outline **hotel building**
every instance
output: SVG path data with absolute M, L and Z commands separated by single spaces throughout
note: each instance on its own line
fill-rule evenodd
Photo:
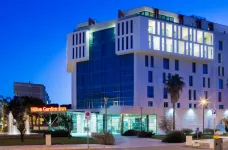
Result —
M 199 99 L 206 98 L 209 102 L 207 109 L 205 109 L 205 128 L 213 128 L 213 121 L 211 109 L 217 109 L 217 114 L 216 125 L 220 124 L 221 118 L 228 116 L 228 112 L 224 109 L 228 107 L 227 77 L 228 71 L 226 65 L 228 62 L 225 58 L 228 54 L 228 26 L 223 25 L 209 21 L 205 18 L 194 16 L 188 16 L 144 6 L 137 8 L 124 11 L 118 10 L 118 18 L 105 22 L 98 23 L 96 20 L 89 18 L 87 22 L 80 23 L 72 33 L 68 34 L 67 41 L 67 70 L 72 76 L 72 112 L 75 112 L 75 124 L 79 125 L 84 119 L 81 111 L 90 109 L 93 113 L 91 123 L 94 129 L 90 131 L 100 131 L 104 125 L 104 97 L 108 97 L 108 130 L 117 133 L 122 133 L 129 129 L 139 129 L 143 127 L 144 130 L 152 130 L 158 133 L 162 133 L 158 125 L 162 116 L 172 116 L 172 106 L 169 95 L 164 87 L 165 80 L 171 76 L 176 74 L 183 78 L 185 84 L 179 100 L 176 106 L 176 121 L 177 129 L 186 128 L 196 129 L 198 127 L 202 130 L 202 108 L 199 104 Z M 77 133 L 84 132 L 82 128 L 85 124 L 84 123 L 74 131 Z

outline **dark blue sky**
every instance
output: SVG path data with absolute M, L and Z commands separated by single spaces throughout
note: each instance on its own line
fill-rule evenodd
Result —
M 90 17 L 101 22 L 117 18 L 117 9 L 125 10 L 145 5 L 175 12 L 179 12 L 188 15 L 192 15 L 192 14 L 205 17 L 209 20 L 223 24 L 228 25 L 228 0 L 222 0 L 159 0 L 116 0 L 114 1 L 108 0 L 28 0 L 0 0 L 0 95 L 9 96 L 13 96 L 13 82 L 15 81 L 39 83 L 44 84 L 47 88 L 52 102 L 57 103 L 70 103 L 71 85 L 70 81 L 71 76 L 66 71 L 66 54 L 65 50 L 66 46 L 66 36 L 75 28 L 78 23 L 86 21 Z

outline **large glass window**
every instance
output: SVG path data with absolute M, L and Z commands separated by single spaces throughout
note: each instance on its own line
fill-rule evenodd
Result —
M 173 37 L 172 28 L 172 24 L 166 23 L 166 36 L 171 37 Z
M 153 98 L 154 96 L 154 87 L 152 86 L 148 86 L 147 89 L 147 97 L 149 98 Z
M 209 59 L 213 59 L 213 47 L 208 46 L 208 57 Z
M 167 52 L 173 52 L 173 48 L 172 39 L 166 38 L 166 48 Z
M 149 32 L 149 33 L 154 34 L 156 33 L 156 28 L 155 23 L 157 23 L 153 20 L 149 20 L 149 30 L 148 28 Z
M 188 40 L 188 28 L 184 27 L 182 27 L 182 39 L 184 40 Z
M 158 21 L 157 22 L 157 34 L 160 35 L 160 23 L 162 22 Z
M 185 52 L 185 46 L 183 41 L 178 41 L 178 46 L 179 54 L 184 54 Z
M 174 38 L 177 38 L 177 25 L 174 25 Z
M 194 56 L 199 57 L 200 55 L 200 49 L 199 44 L 194 44 Z
M 213 45 L 213 34 L 208 32 L 204 32 L 204 44 Z
M 203 32 L 199 30 L 197 30 L 197 42 L 199 43 L 203 43 Z
M 165 58 L 163 58 L 163 69 L 169 69 L 169 59 Z
M 152 71 L 148 71 L 148 82 L 152 83 L 153 81 L 153 72 Z
M 161 23 L 162 25 L 162 34 L 160 35 L 165 36 L 165 27 L 163 22 Z
M 218 84 L 219 89 L 223 89 L 223 80 L 221 79 L 219 79 L 219 86 Z
M 160 37 L 156 36 L 153 36 L 153 46 L 154 50 L 160 50 Z

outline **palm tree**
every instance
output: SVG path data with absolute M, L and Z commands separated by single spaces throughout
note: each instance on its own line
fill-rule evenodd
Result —
M 5 126 L 5 118 L 6 108 L 8 104 L 8 101 L 6 101 L 12 98 L 8 97 L 4 98 L 1 94 L 0 96 L 1 101 L 0 99 L 0 105 L 2 106 L 2 110 L 1 114 L 2 118 L 1 123 L 2 121 L 2 132 L 4 130 Z
M 171 102 L 173 106 L 173 130 L 175 130 L 175 106 L 178 101 L 180 97 L 180 93 L 181 93 L 183 88 L 185 85 L 186 84 L 182 81 L 183 79 L 184 78 L 177 76 L 179 75 L 172 75 L 167 81 L 166 79 L 165 85 L 164 85 L 167 90 L 167 91 L 170 95 L 171 99 Z

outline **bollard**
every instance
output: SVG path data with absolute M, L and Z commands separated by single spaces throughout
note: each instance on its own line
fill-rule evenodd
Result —
M 51 134 L 46 134 L 45 138 L 46 136 L 46 145 L 49 145 L 50 147 L 51 143 Z
M 186 136 L 186 146 L 192 146 L 192 136 Z
M 214 138 L 214 150 L 223 150 L 223 139 L 221 138 Z

